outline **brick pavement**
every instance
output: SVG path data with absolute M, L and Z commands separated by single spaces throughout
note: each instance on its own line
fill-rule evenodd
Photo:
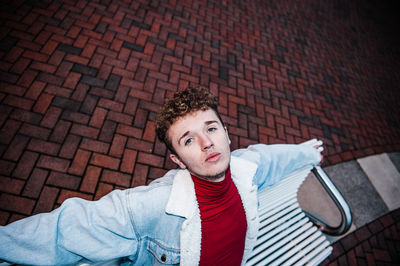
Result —
M 332 253 L 321 265 L 337 266 L 342 265 L 400 265 L 400 209 L 398 209 L 360 228 L 354 232 L 348 235 L 332 245 L 333 249 Z
M 228 126 L 233 149 L 255 143 L 295 143 L 314 137 L 322 138 L 326 145 L 325 164 L 332 164 L 373 154 L 400 150 L 398 68 L 400 60 L 394 19 L 381 4 L 370 1 L 278 1 L 127 1 L 1 1 L 0 17 L 0 225 L 34 214 L 52 210 L 69 197 L 76 196 L 88 199 L 97 199 L 112 190 L 146 184 L 175 166 L 166 157 L 166 147 L 156 139 L 154 128 L 155 115 L 163 100 L 176 90 L 192 84 L 206 86 L 219 96 L 219 110 Z

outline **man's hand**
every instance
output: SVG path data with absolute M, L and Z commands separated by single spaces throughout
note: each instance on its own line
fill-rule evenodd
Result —
M 321 164 L 323 159 L 323 155 L 322 153 L 324 149 L 322 145 L 323 145 L 323 142 L 320 140 L 316 139 L 312 139 L 305 142 L 298 144 L 301 145 L 305 145 L 310 146 L 316 149 L 320 152 L 321 158 L 321 160 L 319 164 Z

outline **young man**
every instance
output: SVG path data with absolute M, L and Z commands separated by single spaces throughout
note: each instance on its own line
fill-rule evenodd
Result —
M 217 100 L 207 89 L 191 88 L 175 93 L 173 98 L 165 103 L 157 119 L 157 133 L 171 151 L 170 157 L 180 168 L 169 172 L 149 185 L 121 191 L 117 190 L 97 201 L 87 201 L 76 198 L 67 200 L 57 209 L 50 213 L 33 216 L 0 228 L 0 258 L 7 261 L 24 264 L 72 264 L 84 260 L 94 262 L 122 258 L 117 263 L 140 265 L 168 264 L 195 265 L 239 265 L 245 262 L 255 243 L 258 228 L 257 205 L 257 190 L 262 187 L 272 185 L 289 172 L 306 165 L 317 165 L 320 161 L 321 142 L 314 140 L 302 145 L 254 145 L 247 148 L 230 152 L 228 133 L 217 111 Z

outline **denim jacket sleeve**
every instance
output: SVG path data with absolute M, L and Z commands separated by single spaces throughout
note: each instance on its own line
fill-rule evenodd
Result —
M 49 213 L 35 215 L 0 228 L 0 259 L 7 261 L 20 264 L 53 265 L 58 264 L 69 264 L 77 262 L 83 258 L 92 261 L 100 261 L 135 254 L 138 248 L 138 242 L 126 207 L 127 192 L 116 190 L 97 201 L 88 201 L 76 198 L 68 199 L 57 209 Z
M 275 144 L 273 145 L 257 144 L 250 146 L 246 149 L 235 150 L 231 155 L 240 157 L 256 163 L 258 166 L 254 179 L 255 184 L 260 188 L 264 186 L 270 186 L 274 184 L 291 172 L 306 165 L 317 165 L 321 159 L 320 152 L 314 148 L 309 146 L 292 144 Z

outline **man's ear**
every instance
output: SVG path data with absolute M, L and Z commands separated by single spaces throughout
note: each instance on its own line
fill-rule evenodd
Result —
M 226 126 L 224 126 L 225 132 L 227 136 L 229 143 L 230 145 L 231 143 L 231 141 L 229 137 L 228 131 Z
M 174 154 L 170 154 L 170 159 L 180 167 L 180 168 L 185 169 L 186 169 L 186 165 L 180 160 L 178 156 Z

